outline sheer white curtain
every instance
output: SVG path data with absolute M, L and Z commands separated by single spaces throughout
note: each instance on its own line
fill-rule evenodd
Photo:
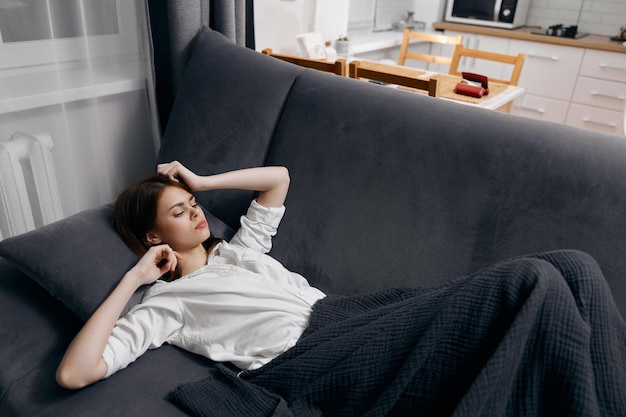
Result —
M 52 156 L 64 217 L 78 211 L 110 202 L 123 187 L 153 170 L 159 141 L 154 100 L 146 6 L 144 0 L 0 0 L 0 142 L 8 142 L 16 132 L 50 135 L 53 143 Z

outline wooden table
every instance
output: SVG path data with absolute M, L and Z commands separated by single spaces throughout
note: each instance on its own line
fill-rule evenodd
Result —
M 495 83 L 489 83 L 490 94 L 479 98 L 475 98 L 454 93 L 454 86 L 463 79 L 461 77 L 428 71 L 419 77 L 425 78 L 436 77 L 439 79 L 439 86 L 441 98 L 481 108 L 501 111 L 509 109 L 514 100 L 524 95 L 525 89 L 521 87 Z
M 454 86 L 463 79 L 461 77 L 430 71 L 419 70 L 407 67 L 399 66 L 392 66 L 379 64 L 380 66 L 399 75 L 410 77 L 426 79 L 434 78 L 438 78 L 438 84 L 439 98 L 453 101 L 459 103 L 486 109 L 493 110 L 508 111 L 513 101 L 521 96 L 525 93 L 525 89 L 521 87 L 495 83 L 490 83 L 490 94 L 479 98 L 471 97 L 454 93 Z M 424 92 L 393 84 L 389 84 L 388 87 L 401 89 L 417 93 L 424 93 Z M 369 65 L 378 65 L 370 62 Z

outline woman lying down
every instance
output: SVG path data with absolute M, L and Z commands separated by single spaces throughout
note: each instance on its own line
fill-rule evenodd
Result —
M 274 416 L 408 416 L 419 415 L 492 416 L 619 416 L 626 412 L 626 328 L 597 264 L 588 255 L 574 251 L 557 251 L 508 260 L 474 274 L 436 287 L 391 289 L 375 293 L 346 296 L 328 296 L 266 254 L 282 217 L 290 180 L 284 167 L 259 167 L 200 177 L 176 161 L 158 166 L 158 173 L 123 191 L 115 203 L 115 227 L 126 244 L 141 257 L 74 338 L 58 368 L 57 379 L 61 386 L 73 389 L 84 387 L 123 369 L 149 349 L 169 343 L 228 365 L 218 365 L 218 371 L 203 381 L 181 385 L 171 397 L 188 410 L 199 415 Z M 228 188 L 259 191 L 230 242 L 215 239 L 193 192 Z M 154 283 L 140 303 L 121 319 L 119 315 L 132 295 L 141 285 Z

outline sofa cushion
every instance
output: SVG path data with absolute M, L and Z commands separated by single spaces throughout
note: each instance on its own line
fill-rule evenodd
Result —
M 212 364 L 210 360 L 170 345 L 164 345 L 157 349 L 150 350 L 123 371 L 81 390 L 68 390 L 61 387 L 56 383 L 55 372 L 61 357 L 53 357 L 18 380 L 6 390 L 2 398 L 3 416 L 22 417 L 54 417 L 61 416 L 84 417 L 190 417 L 187 413 L 169 400 L 168 394 L 180 384 L 205 378 L 212 373 Z
M 195 39 L 192 54 L 179 88 L 162 141 L 158 161 L 163 162 L 178 160 L 196 173 L 205 175 L 241 168 L 265 165 L 274 131 L 282 111 L 285 100 L 296 77 L 306 69 L 296 66 L 237 45 L 221 34 L 205 27 Z M 232 227 L 238 227 L 238 217 L 245 212 L 253 196 L 252 192 L 235 190 L 220 190 L 198 195 L 198 201 Z
M 137 261 L 137 257 L 129 250 L 113 229 L 113 210 L 112 203 L 98 208 L 87 210 L 38 229 L 0 241 L 0 256 L 10 261 L 81 318 L 86 320 L 114 288 L 127 270 Z M 221 221 L 210 214 L 206 213 L 212 231 L 216 236 L 228 238 L 232 235 L 232 230 Z M 124 313 L 133 305 L 140 301 L 146 288 L 140 288 L 130 300 Z

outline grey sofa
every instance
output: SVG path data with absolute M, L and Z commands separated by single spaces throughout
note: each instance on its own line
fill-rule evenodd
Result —
M 626 312 L 626 258 L 623 246 L 626 223 L 626 139 L 498 113 L 296 67 L 235 45 L 216 32 L 204 28 L 197 38 L 164 136 L 159 161 L 180 160 L 198 173 L 209 174 L 242 167 L 277 164 L 289 167 L 292 183 L 286 204 L 287 209 L 271 254 L 327 293 L 358 293 L 390 287 L 432 285 L 476 271 L 503 258 L 553 249 L 577 249 L 591 254 L 600 264 L 622 314 Z M 71 338 L 135 259 L 111 230 L 111 206 L 106 206 L 81 213 L 25 235 L 0 242 L 0 414 L 4 417 L 31 416 L 186 416 L 167 396 L 179 384 L 210 376 L 214 363 L 169 345 L 147 353 L 128 368 L 106 380 L 76 392 L 60 389 L 54 378 L 55 369 Z M 214 231 L 228 239 L 253 195 L 242 191 L 221 191 L 198 195 Z M 131 303 L 139 302 L 140 291 Z

